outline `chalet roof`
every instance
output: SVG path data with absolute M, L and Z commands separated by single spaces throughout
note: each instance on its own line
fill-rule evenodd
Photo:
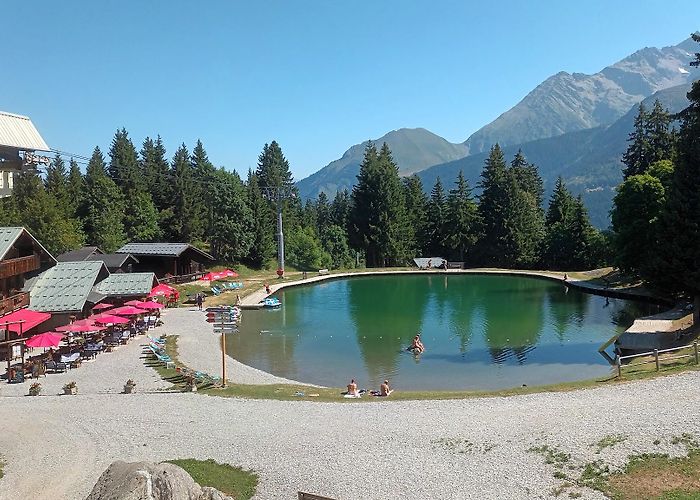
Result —
M 81 312 L 96 282 L 105 277 L 109 276 L 109 272 L 103 262 L 95 261 L 85 262 L 61 262 L 41 274 L 35 279 L 27 281 L 25 288 L 30 291 L 30 308 L 37 311 L 48 312 Z
M 25 234 L 35 242 L 40 248 L 44 252 L 49 256 L 50 260 L 55 261 L 55 259 L 43 246 L 38 240 L 32 236 L 30 232 L 23 227 L 0 227 L 0 259 L 4 258 L 8 252 L 21 236 Z
M 130 254 L 125 254 L 116 253 L 112 254 L 93 254 L 87 257 L 88 261 L 103 261 L 110 271 L 120 268 L 129 263 L 135 264 L 139 263 L 137 258 Z
M 39 133 L 32 122 L 28 117 L 0 111 L 0 146 L 5 146 L 18 149 L 32 151 L 38 150 L 43 151 L 50 151 L 49 147 Z
M 88 260 L 92 255 L 96 254 L 102 254 L 103 252 L 96 246 L 86 246 L 81 248 L 66 252 L 58 256 L 57 259 L 60 262 L 75 262 Z
M 142 272 L 140 273 L 115 273 L 100 282 L 95 286 L 94 291 L 105 296 L 126 296 L 145 297 L 158 282 L 153 272 Z
M 136 256 L 153 256 L 178 257 L 188 250 L 193 251 L 208 260 L 213 261 L 213 257 L 207 253 L 187 243 L 178 243 L 157 242 L 153 243 L 128 243 L 118 250 L 117 253 L 129 253 Z

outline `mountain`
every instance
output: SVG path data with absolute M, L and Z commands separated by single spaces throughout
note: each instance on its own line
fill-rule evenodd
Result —
M 582 194 L 594 225 L 604 229 L 609 225 L 609 214 L 616 187 L 622 180 L 622 168 L 621 157 L 627 147 L 627 141 L 640 105 L 636 104 L 612 124 L 568 133 L 553 137 L 503 147 L 506 159 L 510 160 L 519 149 L 523 151 L 528 161 L 536 164 L 545 182 L 545 191 L 550 192 L 557 177 L 561 175 L 569 188 L 576 194 Z M 488 153 L 484 152 L 440 165 L 436 165 L 418 173 L 426 191 L 430 191 L 438 176 L 447 189 L 451 188 L 461 169 L 472 188 L 476 187 Z M 671 113 L 677 113 L 689 104 L 686 95 L 692 83 L 677 86 L 659 91 L 642 101 L 649 110 L 657 98 Z
M 401 175 L 409 175 L 433 165 L 444 163 L 466 156 L 467 150 L 463 144 L 454 144 L 423 128 L 408 129 L 403 128 L 391 132 L 373 141 L 379 148 L 385 141 L 390 148 Z M 369 141 L 350 147 L 341 158 L 332 162 L 325 167 L 308 177 L 298 182 L 297 186 L 302 198 L 316 198 L 320 192 L 324 192 L 332 198 L 338 190 L 351 189 L 354 184 L 364 155 L 364 151 Z
M 518 144 L 609 124 L 621 117 L 635 104 L 657 91 L 691 82 L 700 75 L 700 71 L 689 67 L 689 62 L 695 57 L 691 54 L 697 50 L 696 44 L 689 38 L 675 46 L 659 48 L 644 48 L 593 75 L 561 72 L 551 76 L 533 90 L 516 105 L 470 136 L 465 142 L 471 155 L 486 151 L 496 142 L 503 146 Z

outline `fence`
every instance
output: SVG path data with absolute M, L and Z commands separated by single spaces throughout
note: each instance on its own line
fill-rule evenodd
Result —
M 638 362 L 625 365 L 626 368 L 643 365 L 646 364 L 655 363 L 657 372 L 660 371 L 660 363 L 667 361 L 688 358 L 694 358 L 696 364 L 700 364 L 700 358 L 698 348 L 698 342 L 696 341 L 691 344 L 673 348 L 659 350 L 659 349 L 638 354 L 623 356 L 619 356 L 616 361 L 618 372 L 618 378 L 622 377 L 622 361 L 625 360 L 649 356 L 653 356 L 653 359 L 645 360 Z M 691 354 L 681 354 L 673 356 L 668 356 L 660 357 L 661 354 L 669 353 L 684 350 L 692 347 L 693 351 Z
M 172 284 L 180 284 L 189 282 L 197 280 L 202 277 L 207 273 L 203 272 L 196 272 L 196 273 L 174 276 L 170 276 L 159 279 L 159 283 Z

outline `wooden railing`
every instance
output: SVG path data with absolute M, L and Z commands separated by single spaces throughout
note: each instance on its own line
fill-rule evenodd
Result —
M 0 279 L 8 278 L 9 277 L 19 275 L 39 269 L 40 265 L 40 258 L 36 255 L 28 256 L 5 260 L 0 263 Z
M 668 361 L 687 358 L 694 358 L 695 364 L 700 364 L 700 354 L 698 348 L 698 342 L 696 341 L 691 344 L 683 346 L 661 350 L 657 349 L 647 352 L 624 356 L 619 356 L 616 361 L 618 373 L 618 377 L 622 377 L 622 368 L 631 367 L 647 364 L 655 363 L 656 372 L 660 371 L 660 363 Z M 649 356 L 653 356 L 653 358 L 623 365 L 623 360 L 627 360 Z M 688 354 L 681 354 L 662 356 L 659 355 L 680 351 L 686 349 L 692 349 L 692 353 Z
M 172 284 L 179 284 L 194 281 L 202 277 L 207 273 L 203 272 L 196 272 L 196 273 L 174 276 L 170 276 L 159 279 L 159 283 Z
M 27 292 L 22 292 L 20 293 L 0 300 L 0 316 L 7 314 L 23 307 L 28 307 L 30 300 L 30 294 Z

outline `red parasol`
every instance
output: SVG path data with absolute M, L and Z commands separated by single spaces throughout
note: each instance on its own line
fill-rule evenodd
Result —
M 105 327 L 96 325 L 94 324 L 90 325 L 84 324 L 79 324 L 73 323 L 65 326 L 57 327 L 56 330 L 58 332 L 73 332 L 77 333 L 84 332 L 96 332 L 101 331 L 106 329 Z
M 103 310 L 111 308 L 115 306 L 112 304 L 104 303 L 100 303 L 93 306 L 92 310 Z
M 109 311 L 111 315 L 112 314 L 122 316 L 133 316 L 147 313 L 146 310 L 131 306 L 122 306 Z
M 228 269 L 224 269 L 226 270 L 219 272 L 225 277 L 238 277 L 239 275 L 238 273 L 233 270 Z
M 27 347 L 57 347 L 64 336 L 63 334 L 55 332 L 48 332 L 40 334 L 30 337 L 25 343 Z
M 164 305 L 154 301 L 149 301 L 145 302 L 141 302 L 138 307 L 142 309 L 152 310 L 156 309 L 160 309 L 165 307 Z
M 119 316 L 108 314 L 97 314 L 99 315 L 94 315 L 87 319 L 90 319 L 97 323 L 104 324 L 122 324 L 129 323 L 130 320 Z
M 163 296 L 168 297 L 175 296 L 176 298 L 179 297 L 179 292 L 174 288 L 166 284 L 159 284 L 151 290 L 151 291 L 147 297 Z
M 210 272 L 206 274 L 201 278 L 199 279 L 202 281 L 216 281 L 224 278 L 226 276 L 222 273 L 218 272 Z

